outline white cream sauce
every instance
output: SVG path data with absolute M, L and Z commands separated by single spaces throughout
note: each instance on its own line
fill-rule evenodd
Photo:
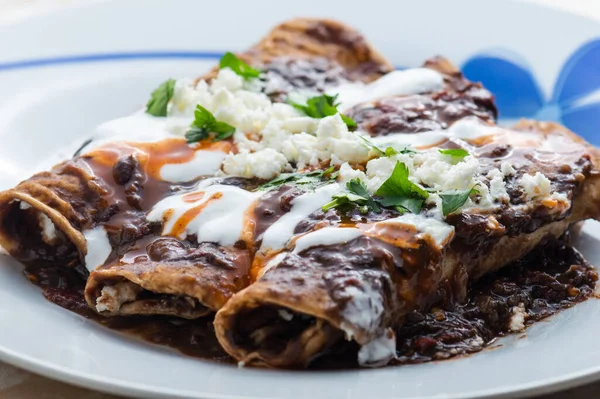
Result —
M 331 196 L 342 191 L 342 186 L 337 183 L 333 183 L 316 189 L 314 192 L 308 192 L 292 200 L 291 203 L 292 207 L 290 211 L 282 216 L 278 221 L 273 224 L 265 231 L 260 250 L 265 251 L 271 249 L 278 249 L 283 248 L 292 237 L 294 230 L 298 223 L 309 216 L 310 214 L 319 209 L 325 204 L 331 200 Z
M 391 147 L 395 149 L 399 150 L 409 147 L 417 149 L 424 148 L 428 148 L 449 139 L 471 140 L 495 134 L 500 130 L 500 128 L 489 125 L 476 118 L 464 118 L 451 125 L 448 129 L 444 130 L 431 131 L 414 134 L 403 132 L 392 133 L 384 136 L 375 137 L 370 139 L 374 144 L 381 148 Z
M 358 229 L 352 228 L 326 227 L 307 234 L 300 237 L 295 243 L 294 253 L 298 253 L 315 246 L 326 245 L 345 244 L 362 235 L 362 232 Z
M 367 84 L 360 82 L 347 83 L 328 90 L 328 94 L 332 95 L 339 94 L 338 100 L 341 104 L 338 108 L 343 111 L 348 109 L 358 104 L 367 102 L 390 96 L 416 94 L 441 90 L 444 86 L 444 80 L 442 75 L 436 71 L 425 68 L 414 68 L 398 71 L 393 71 L 372 82 Z
M 198 242 L 214 242 L 224 245 L 233 245 L 241 238 L 246 223 L 245 214 L 262 193 L 258 192 L 250 192 L 234 186 L 214 184 L 196 191 L 173 195 L 164 199 L 154 206 L 147 216 L 147 221 L 164 222 L 162 236 L 174 236 L 181 239 L 196 234 Z M 197 214 L 185 216 L 187 212 L 194 212 L 194 208 L 198 210 Z
M 416 228 L 419 233 L 418 234 L 426 235 L 432 238 L 437 246 L 441 247 L 447 243 L 454 236 L 454 226 L 451 225 L 437 219 L 419 214 L 406 213 L 397 217 L 376 223 L 379 225 L 408 225 Z
M 92 142 L 85 147 L 85 151 L 89 151 L 102 145 L 111 142 L 119 141 L 140 142 L 156 142 L 166 138 L 181 137 L 188 128 L 193 119 L 186 117 L 156 117 L 146 113 L 145 110 L 140 110 L 130 115 L 105 122 L 96 128 L 91 138 Z M 181 134 L 176 134 L 173 132 L 182 130 Z
M 367 332 L 374 332 L 379 328 L 384 311 L 384 299 L 380 290 L 373 288 L 367 281 L 358 286 L 352 285 L 345 285 L 340 295 L 348 296 L 350 298 L 341 313 L 343 319 L 339 326 L 345 334 L 347 340 L 352 340 L 356 334 L 357 330 L 361 330 Z M 360 274 L 356 271 L 356 279 L 362 281 Z
M 226 153 L 219 151 L 213 151 L 199 150 L 195 152 L 194 157 L 191 161 L 184 163 L 165 164 L 160 170 L 160 176 L 165 181 L 176 183 L 191 181 L 199 177 L 204 176 L 213 175 L 219 171 L 223 160 L 227 157 Z
M 103 226 L 97 226 L 95 228 L 83 231 L 86 242 L 87 252 L 85 256 L 85 266 L 90 272 L 104 264 L 111 252 L 112 248 L 108 239 L 106 231 Z
M 383 366 L 396 357 L 396 337 L 394 331 L 390 329 L 386 329 L 380 336 L 361 347 L 358 354 L 358 362 L 360 366 L 375 367 Z

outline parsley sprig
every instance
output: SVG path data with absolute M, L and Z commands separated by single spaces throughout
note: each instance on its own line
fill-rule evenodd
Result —
M 369 193 L 364 184 L 358 179 L 354 179 L 348 182 L 346 186 L 347 192 L 337 194 L 333 196 L 331 201 L 323 206 L 321 210 L 326 211 L 332 208 L 337 208 L 349 205 L 358 207 L 360 212 L 365 214 L 371 211 L 376 213 L 380 213 L 382 207 L 391 207 L 402 213 L 408 212 L 419 213 L 425 200 L 429 195 L 426 190 L 408 179 L 408 169 L 405 164 L 398 161 L 391 175 L 379 188 L 372 197 Z
M 468 151 L 462 148 L 456 148 L 454 149 L 439 149 L 439 152 L 444 155 L 450 155 L 452 158 L 453 163 L 457 163 L 461 161 L 467 156 L 469 155 Z
M 340 104 L 336 102 L 338 95 L 331 96 L 324 94 L 322 95 L 313 97 L 308 99 L 305 105 L 299 104 L 289 101 L 290 105 L 304 113 L 308 116 L 314 118 L 322 118 L 340 113 L 342 119 L 351 131 L 357 128 L 357 123 L 352 119 L 342 114 L 338 111 L 337 107 Z
M 401 162 L 397 162 L 391 175 L 379 188 L 374 194 L 381 197 L 380 204 L 385 207 L 395 207 L 399 212 L 409 211 L 413 213 L 419 213 L 425 200 L 429 197 L 428 192 L 422 187 L 409 180 L 409 172 L 407 166 Z
M 235 127 L 232 126 L 224 122 L 218 121 L 210 111 L 198 104 L 194 113 L 195 117 L 190 128 L 185 135 L 188 143 L 192 143 L 204 140 L 212 136 L 212 141 L 222 141 L 232 136 L 235 132 Z
M 338 175 L 337 170 L 336 172 L 333 166 L 325 170 L 317 170 L 305 173 L 283 173 L 272 180 L 258 187 L 257 190 L 266 190 L 278 187 L 285 184 L 292 183 L 296 185 L 309 185 L 311 189 L 330 182 L 336 179 Z
M 168 104 L 172 97 L 174 93 L 174 89 L 176 81 L 173 79 L 169 79 L 160 85 L 152 92 L 150 100 L 146 103 L 146 112 L 154 116 L 161 117 L 167 117 L 167 108 Z
M 339 193 L 332 196 L 332 200 L 323 206 L 321 210 L 326 211 L 333 208 L 357 207 L 360 213 L 365 214 L 369 212 L 381 213 L 382 208 L 393 208 L 401 213 L 410 212 L 416 214 L 420 213 L 424 203 L 431 193 L 438 193 L 442 201 L 442 212 L 444 216 L 456 211 L 465 204 L 471 194 L 477 191 L 475 187 L 467 190 L 456 190 L 444 192 L 440 192 L 420 186 L 409 179 L 409 170 L 403 162 L 397 162 L 391 175 L 375 192 L 373 196 L 369 194 L 364 183 L 357 179 L 353 179 L 346 184 L 346 192 Z
M 381 209 L 379 205 L 368 192 L 366 186 L 358 179 L 353 179 L 346 183 L 347 192 L 339 193 L 332 196 L 332 201 L 322 206 L 322 211 L 326 212 L 330 209 L 337 208 L 349 205 L 353 206 L 357 206 L 361 214 L 366 214 L 370 211 L 377 213 L 381 213 Z
M 455 190 L 438 193 L 442 200 L 442 212 L 444 216 L 453 213 L 465 204 L 471 194 L 477 192 L 476 185 L 470 189 L 464 190 Z
M 358 135 L 359 138 L 364 142 L 365 146 L 376 153 L 380 156 L 390 157 L 397 154 L 407 154 L 416 153 L 416 151 L 406 147 L 401 150 L 397 150 L 390 146 L 389 146 L 384 150 L 380 148 L 373 143 L 364 136 Z
M 229 68 L 238 75 L 245 79 L 255 78 L 259 77 L 262 71 L 258 69 L 252 67 L 243 61 L 239 59 L 236 55 L 228 51 L 220 60 L 219 69 Z

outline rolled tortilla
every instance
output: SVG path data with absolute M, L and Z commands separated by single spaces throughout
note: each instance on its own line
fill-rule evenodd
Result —
M 400 216 L 388 215 L 382 220 L 370 222 L 371 214 L 363 215 L 353 224 L 348 217 L 318 211 L 308 217 L 313 230 L 306 234 L 304 228 L 290 243 L 290 247 L 259 267 L 256 282 L 234 296 L 217 314 L 215 321 L 217 337 L 225 350 L 242 363 L 276 367 L 305 367 L 343 338 L 355 341 L 360 347 L 357 358 L 360 365 L 379 365 L 387 363 L 395 354 L 394 330 L 411 311 L 425 310 L 437 303 L 448 304 L 459 303 L 465 299 L 470 282 L 521 258 L 545 240 L 558 238 L 572 225 L 582 220 L 600 217 L 600 179 L 598 151 L 574 134 L 556 124 L 522 122 L 512 131 L 499 129 L 495 134 L 473 144 L 486 150 L 472 149 L 484 167 L 489 162 L 513 161 L 519 167 L 505 176 L 514 203 L 485 209 L 473 208 L 449 215 L 444 222 L 408 213 Z M 542 172 L 559 195 L 517 203 L 522 193 L 515 182 L 526 174 L 531 175 Z M 348 318 L 347 307 L 356 308 L 355 303 L 369 303 L 360 313 L 364 318 Z M 506 148 L 509 143 L 512 152 L 498 159 L 496 148 Z M 390 286 L 393 292 L 389 295 L 384 287 Z M 553 154 L 549 161 L 545 154 Z M 358 237 L 346 233 L 353 231 Z
M 258 43 L 246 51 L 238 54 L 240 58 L 249 64 L 262 69 L 269 84 L 264 91 L 276 100 L 285 101 L 288 92 L 306 89 L 312 92 L 320 92 L 343 83 L 356 81 L 363 82 L 370 82 L 393 70 L 393 65 L 368 43 L 366 39 L 355 29 L 336 21 L 324 19 L 296 18 L 276 26 Z M 217 75 L 218 67 L 198 79 L 212 79 Z
M 51 171 L 37 174 L 13 188 L 0 193 L 0 244 L 14 257 L 25 264 L 54 264 L 62 266 L 71 266 L 84 261 L 87 250 L 86 240 L 83 231 L 109 205 L 105 200 L 107 192 L 102 183 L 94 177 L 79 159 L 56 165 Z
M 167 237 L 161 238 L 152 237 L 146 246 L 144 241 L 127 254 L 117 262 L 107 264 L 91 272 L 85 291 L 86 300 L 91 308 L 103 316 L 124 315 L 168 315 L 191 319 L 206 315 L 220 309 L 232 295 L 248 285 L 248 271 L 250 264 L 250 254 L 248 250 L 229 247 L 223 247 L 213 243 L 194 244 Z
M 235 295 L 217 314 L 215 321 L 216 332 L 220 342 L 228 353 L 244 364 L 292 368 L 304 367 L 344 337 L 363 346 L 361 355 L 364 365 L 386 364 L 396 353 L 383 351 L 373 356 L 368 345 L 372 341 L 384 342 L 394 340 L 393 333 L 389 328 L 399 307 L 391 275 L 400 267 L 402 259 L 397 248 L 381 241 L 364 237 L 360 237 L 338 245 L 317 246 L 298 253 L 294 252 L 280 254 L 267 264 L 268 269 L 257 282 Z

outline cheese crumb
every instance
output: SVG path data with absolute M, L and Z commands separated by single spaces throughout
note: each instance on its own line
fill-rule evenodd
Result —
M 500 167 L 500 169 L 502 173 L 505 177 L 511 176 L 517 173 L 515 169 L 512 165 L 507 162 L 503 162 Z
M 223 171 L 228 175 L 244 177 L 248 178 L 255 177 L 263 179 L 272 179 L 282 172 L 289 168 L 287 158 L 282 154 L 271 148 L 265 148 L 265 149 L 252 153 L 246 150 L 242 150 L 237 154 L 230 153 L 225 159 L 223 163 Z
M 535 175 L 525 174 L 519 179 L 519 185 L 523 188 L 524 194 L 527 200 L 533 200 L 531 199 L 546 197 L 550 195 L 551 183 L 549 179 L 543 174 L 537 171 Z
M 509 331 L 514 332 L 519 332 L 525 330 L 525 321 L 528 316 L 523 303 L 521 303 L 517 306 L 514 306 L 511 310 L 512 315 L 511 315 L 509 323 Z
M 359 136 L 349 131 L 347 126 L 338 113 L 321 119 L 316 132 L 317 141 L 318 145 L 316 149 L 322 153 L 321 158 L 330 158 L 333 165 L 340 165 L 345 162 L 355 163 L 364 162 L 369 159 L 369 150 Z
M 506 187 L 504 181 L 504 173 L 499 169 L 493 169 L 487 174 L 487 178 L 490 179 L 490 194 L 494 199 L 499 200 L 509 200 L 509 196 L 506 190 Z

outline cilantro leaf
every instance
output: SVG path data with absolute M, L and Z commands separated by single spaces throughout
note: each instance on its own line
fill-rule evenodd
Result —
M 451 156 L 454 163 L 456 163 L 462 161 L 464 157 L 468 156 L 470 154 L 465 149 L 461 148 L 457 148 L 455 149 L 439 149 L 439 152 L 442 154 Z
M 381 208 L 379 205 L 368 192 L 366 186 L 358 179 L 353 179 L 346 183 L 347 192 L 339 193 L 332 196 L 332 201 L 322 206 L 322 210 L 325 212 L 330 209 L 337 208 L 347 205 L 357 206 L 361 214 L 365 214 L 371 211 L 377 213 L 381 213 Z
M 190 128 L 185 135 L 188 143 L 193 143 L 212 137 L 213 141 L 219 141 L 224 140 L 232 136 L 236 128 L 224 122 L 217 121 L 213 114 L 205 108 L 198 104 L 194 113 L 195 117 Z
M 368 192 L 366 187 L 364 183 L 358 179 L 353 179 L 346 183 L 347 188 L 351 193 L 366 199 L 366 205 L 368 209 L 372 210 L 376 213 L 380 213 L 381 209 L 375 200 L 371 196 Z
M 290 105 L 304 113 L 308 116 L 314 118 L 322 118 L 340 113 L 340 114 L 341 118 L 351 131 L 357 128 L 357 123 L 352 119 L 342 114 L 338 111 L 337 106 L 340 104 L 336 102 L 338 95 L 332 96 L 324 94 L 319 96 L 313 97 L 307 100 L 306 105 L 299 104 L 289 101 Z
M 472 193 L 475 191 L 475 186 L 470 189 L 464 190 L 455 190 L 444 192 L 440 192 L 439 195 L 442 200 L 442 212 L 444 216 L 452 213 L 464 205 L 467 200 Z
M 332 196 L 332 199 L 333 200 L 322 206 L 322 211 L 325 212 L 333 208 L 338 208 L 347 205 L 351 204 L 359 206 L 359 211 L 364 214 L 368 213 L 368 206 L 366 206 L 367 200 L 361 196 L 357 195 L 347 192 L 342 192 L 344 193 L 339 193 Z
M 397 162 L 391 175 L 378 189 L 374 194 L 382 198 L 377 200 L 381 205 L 386 206 L 400 207 L 414 213 L 419 213 L 422 207 L 424 200 L 428 198 L 429 194 L 424 188 L 410 181 L 408 177 L 409 173 L 407 166 L 401 162 Z
M 176 81 L 173 79 L 169 79 L 160 85 L 152 92 L 150 100 L 146 103 L 146 112 L 151 115 L 159 117 L 163 117 L 167 116 L 167 108 L 168 104 L 172 97 L 174 93 L 174 89 Z
M 318 170 L 305 173 L 283 173 L 272 180 L 258 187 L 257 190 L 264 190 L 274 188 L 289 183 L 294 183 L 297 185 L 310 185 L 314 188 L 315 187 L 336 179 L 339 173 L 334 171 L 334 167 L 331 167 L 325 170 Z
M 253 78 L 257 78 L 261 75 L 261 70 L 252 67 L 238 58 L 236 55 L 228 51 L 220 60 L 219 69 L 229 68 L 238 75 L 245 79 Z
M 395 195 L 387 196 L 379 200 L 380 204 L 385 207 L 393 207 L 402 213 L 408 211 L 415 214 L 419 213 L 423 205 L 424 199 L 408 197 L 409 196 Z
M 378 147 L 373 143 L 369 140 L 363 136 L 359 135 L 358 137 L 362 139 L 365 145 L 371 150 L 375 152 L 380 156 L 384 156 L 389 157 L 398 154 L 404 154 L 417 153 L 409 148 L 405 148 L 401 150 L 395 150 L 393 147 L 389 146 L 384 150 Z

